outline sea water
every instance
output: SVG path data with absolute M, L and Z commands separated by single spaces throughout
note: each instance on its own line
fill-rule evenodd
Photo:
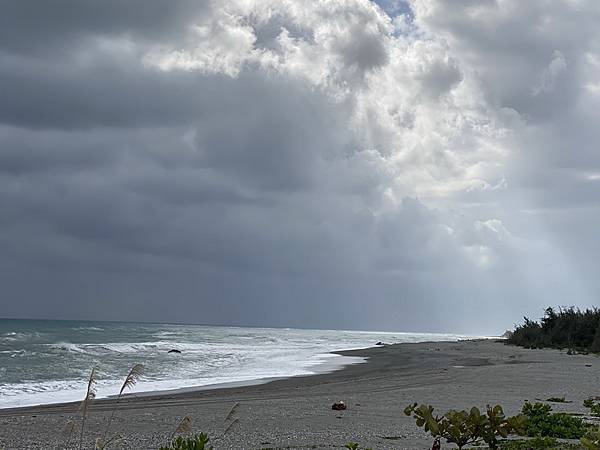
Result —
M 451 334 L 401 333 L 327 330 L 222 327 L 189 325 L 110 322 L 26 320 L 0 319 L 0 408 L 80 400 L 84 396 L 90 371 L 94 366 L 98 371 L 97 398 L 117 394 L 124 378 L 133 365 L 140 363 L 144 365 L 144 375 L 130 392 L 137 393 L 153 391 L 188 388 L 271 378 L 313 374 L 319 370 L 323 363 L 336 358 L 330 351 L 370 347 L 379 341 L 390 343 L 455 340 L 468 337 Z M 181 353 L 169 352 L 178 349 Z

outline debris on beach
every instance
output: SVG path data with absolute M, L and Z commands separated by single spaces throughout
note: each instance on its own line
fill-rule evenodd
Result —
M 346 410 L 347 408 L 346 404 L 343 401 L 339 400 L 340 401 L 336 401 L 332 406 L 332 410 Z

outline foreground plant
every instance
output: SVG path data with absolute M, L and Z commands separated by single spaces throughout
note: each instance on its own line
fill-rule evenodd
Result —
M 214 448 L 208 445 L 209 439 L 208 435 L 202 432 L 194 436 L 176 436 L 179 434 L 188 434 L 192 432 L 192 419 L 189 415 L 182 418 L 164 446 L 160 447 L 160 450 L 211 450 Z M 224 418 L 223 422 L 224 430 L 214 439 L 217 441 L 223 438 L 239 421 L 237 415 L 240 404 L 237 401 L 230 409 Z
M 594 428 L 590 428 L 583 438 L 582 437 L 580 441 L 583 446 L 588 450 L 600 450 L 600 427 L 596 427 Z M 598 398 L 589 398 L 583 401 L 583 405 L 590 409 L 590 413 L 593 417 L 600 418 L 600 402 L 598 402 Z
M 581 438 L 580 443 L 588 450 L 600 450 L 600 428 L 596 428 L 587 432 L 585 436 Z
M 582 438 L 590 426 L 578 417 L 574 417 L 566 413 L 552 413 L 552 406 L 542 403 L 533 403 L 525 402 L 521 413 L 527 417 L 524 431 L 527 436 L 534 437 L 538 436 L 568 439 L 578 439 Z
M 536 437 L 536 438 L 524 440 L 507 440 L 502 442 L 500 446 L 500 450 L 585 450 L 579 444 L 575 444 L 560 442 L 555 438 L 545 437 Z
M 595 417 L 600 417 L 600 403 L 597 398 L 589 398 L 585 400 L 584 400 L 583 404 L 585 407 L 590 409 L 590 414 Z
M 70 445 L 71 437 L 72 437 L 75 431 L 75 422 L 73 418 L 70 418 L 66 423 L 64 429 L 63 428 L 63 433 L 65 437 L 65 443 L 64 447 L 69 449 Z
M 237 418 L 237 414 L 239 406 L 240 406 L 239 402 L 236 402 L 229 411 L 223 420 L 223 424 L 224 428 L 222 434 L 221 432 L 220 438 L 224 437 L 238 422 L 239 424 L 239 419 Z
M 501 406 L 487 406 L 485 415 L 481 414 L 480 410 L 474 406 L 469 412 L 464 410 L 460 411 L 452 410 L 441 416 L 434 415 L 434 407 L 427 405 L 419 405 L 415 403 L 405 408 L 404 413 L 408 416 L 413 416 L 416 421 L 417 426 L 422 427 L 434 437 L 444 438 L 449 443 L 455 443 L 461 450 L 464 446 L 484 442 L 492 449 L 498 449 L 498 437 L 505 438 L 509 435 L 520 431 L 525 423 L 522 415 L 506 418 Z
M 96 368 L 93 368 L 89 377 L 87 387 L 86 394 L 80 406 L 80 412 L 82 417 L 81 421 L 81 425 L 79 445 L 79 449 L 81 450 L 83 445 L 83 441 L 86 418 L 87 418 L 89 407 L 92 402 L 95 398 L 96 394 L 96 390 L 95 389 L 97 373 Z
M 201 434 L 192 437 L 188 436 L 186 437 L 180 436 L 172 440 L 168 445 L 160 447 L 160 450 L 211 450 L 214 448 L 208 444 L 210 439 L 205 433 L 199 433 Z
M 124 381 L 119 392 L 110 416 L 102 439 L 98 439 L 96 443 L 96 448 L 99 450 L 105 450 L 113 442 L 119 438 L 119 436 L 113 436 L 109 438 L 108 437 L 111 425 L 115 415 L 118 404 L 122 396 L 126 389 L 131 389 L 143 374 L 144 368 L 143 364 L 135 364 L 129 372 Z

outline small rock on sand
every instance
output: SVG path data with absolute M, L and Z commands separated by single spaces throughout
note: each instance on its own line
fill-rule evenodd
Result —
M 343 401 L 339 400 L 340 401 L 336 401 L 332 406 L 332 410 L 346 410 L 347 406 L 346 405 Z

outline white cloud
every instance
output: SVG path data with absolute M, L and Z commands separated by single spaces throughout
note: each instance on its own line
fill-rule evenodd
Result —
M 188 38 L 196 44 L 190 49 L 167 49 L 159 47 L 153 50 L 145 56 L 145 62 L 150 65 L 154 65 L 165 71 L 176 70 L 196 70 L 206 73 L 222 73 L 233 77 L 239 74 L 243 64 L 249 60 L 258 56 L 254 46 L 256 39 L 252 27 L 243 23 L 240 18 L 229 14 L 225 11 L 217 11 L 213 16 L 198 24 L 190 25 Z
M 469 70 L 463 70 L 444 40 L 414 29 L 398 35 L 393 34 L 392 20 L 370 2 L 356 0 L 349 2 L 328 1 L 310 4 L 295 2 L 234 1 L 213 6 L 214 14 L 191 28 L 202 33 L 191 33 L 186 46 L 161 53 L 151 52 L 145 60 L 165 70 L 195 70 L 238 76 L 243 67 L 248 71 L 256 71 L 266 77 L 273 76 L 302 80 L 311 85 L 327 98 L 343 106 L 347 116 L 347 126 L 353 130 L 356 140 L 352 152 L 378 151 L 396 176 L 389 190 L 400 199 L 408 194 L 434 199 L 490 182 L 503 175 L 496 172 L 508 152 L 507 139 L 510 134 L 503 122 L 502 114 L 488 104 L 477 80 Z M 257 40 L 267 26 L 276 30 L 267 45 Z M 237 45 L 228 44 L 233 38 Z

